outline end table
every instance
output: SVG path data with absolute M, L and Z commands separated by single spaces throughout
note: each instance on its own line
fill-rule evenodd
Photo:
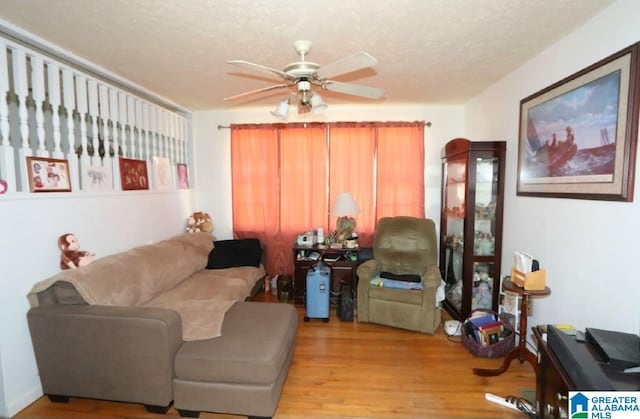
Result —
M 473 368 L 474 374 L 481 376 L 496 376 L 505 372 L 509 367 L 512 361 L 517 358 L 522 364 L 525 360 L 532 365 L 537 375 L 538 362 L 536 354 L 528 350 L 526 346 L 527 328 L 528 298 L 533 297 L 542 297 L 550 295 L 551 291 L 547 286 L 542 290 L 527 290 L 514 284 L 510 279 L 504 279 L 502 286 L 503 290 L 513 292 L 519 294 L 522 299 L 520 310 L 519 337 L 519 344 L 506 355 L 502 365 L 497 369 L 489 369 Z

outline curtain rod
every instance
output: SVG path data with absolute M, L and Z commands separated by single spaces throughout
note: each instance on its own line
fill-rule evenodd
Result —
M 228 126 L 222 125 L 221 124 L 217 126 L 218 131 L 219 130 L 224 129 L 229 129 L 232 127 Z M 429 121 L 428 121 L 423 124 L 427 127 L 431 127 L 432 125 L 433 124 Z

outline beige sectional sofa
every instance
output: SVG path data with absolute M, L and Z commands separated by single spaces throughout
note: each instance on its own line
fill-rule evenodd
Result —
M 31 306 L 27 316 L 43 391 L 53 401 L 67 401 L 71 396 L 141 403 L 151 412 L 166 412 L 172 403 L 182 416 L 198 417 L 200 411 L 247 415 L 251 417 L 271 417 L 276 409 L 294 352 L 298 317 L 293 305 L 249 301 L 262 286 L 265 273 L 264 266 L 238 266 L 210 270 L 214 238 L 205 232 L 178 236 L 154 244 L 142 246 L 97 260 L 79 269 L 63 271 L 35 285 L 29 295 Z

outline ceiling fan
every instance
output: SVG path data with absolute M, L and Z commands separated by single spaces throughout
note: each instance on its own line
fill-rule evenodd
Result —
M 297 93 L 291 93 L 281 101 L 272 114 L 281 119 L 285 119 L 292 96 L 297 94 L 299 100 L 298 111 L 302 113 L 310 111 L 317 113 L 327 108 L 320 95 L 311 90 L 313 86 L 321 89 L 348 95 L 363 97 L 369 99 L 380 99 L 384 94 L 384 90 L 378 88 L 336 81 L 331 78 L 359 70 L 375 66 L 378 61 L 367 52 L 359 52 L 323 66 L 313 62 L 304 60 L 311 47 L 311 41 L 305 40 L 294 41 L 294 48 L 300 56 L 300 60 L 289 64 L 282 70 L 273 68 L 243 60 L 234 60 L 226 61 L 230 64 L 244 66 L 254 70 L 264 71 L 280 77 L 284 82 L 262 88 L 227 97 L 223 100 L 233 100 L 259 93 L 280 89 L 290 88 L 295 86 Z

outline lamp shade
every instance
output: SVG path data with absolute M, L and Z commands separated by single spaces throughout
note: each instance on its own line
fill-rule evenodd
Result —
M 337 196 L 333 206 L 330 213 L 333 216 L 346 216 L 359 213 L 360 209 L 354 200 L 351 194 L 347 192 L 340 192 Z
M 312 97 L 310 102 L 311 106 L 311 112 L 315 114 L 321 113 L 322 112 L 327 109 L 327 106 L 320 95 L 316 93 L 314 93 Z
M 273 116 L 281 120 L 285 120 L 286 119 L 289 108 L 289 97 L 282 99 L 277 106 L 271 113 Z

